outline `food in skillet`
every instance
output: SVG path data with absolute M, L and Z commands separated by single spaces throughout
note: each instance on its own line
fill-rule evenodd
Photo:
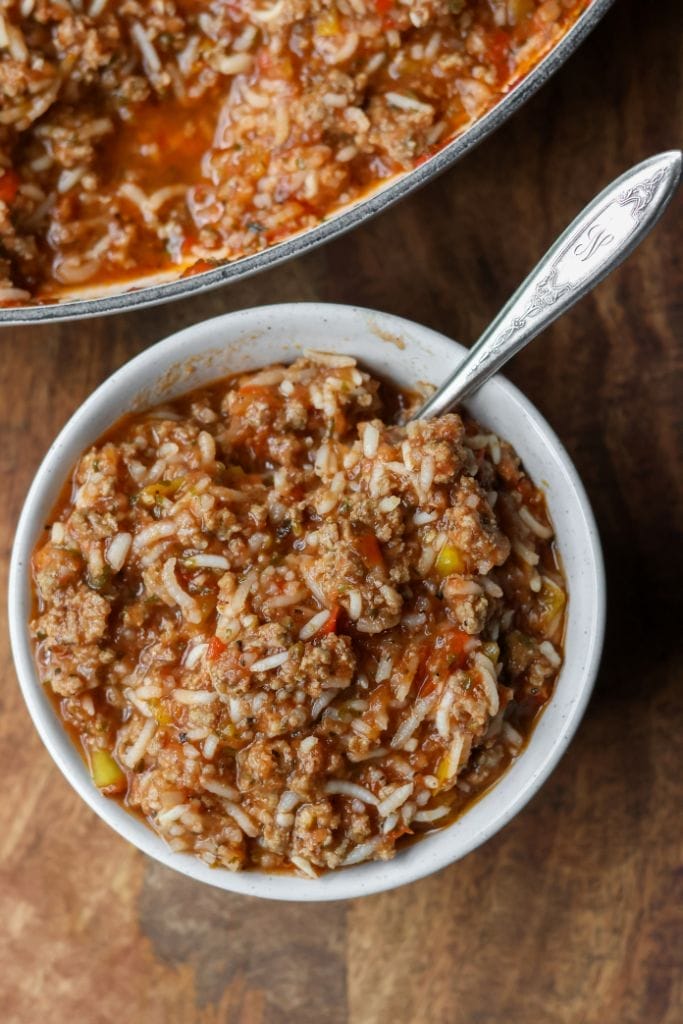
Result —
M 32 561 L 38 606 L 32 628 L 40 677 L 53 696 L 63 722 L 85 754 L 95 786 L 139 814 L 176 850 L 194 853 L 212 866 L 317 873 L 370 859 L 387 859 L 410 838 L 446 824 L 495 781 L 520 752 L 553 688 L 560 665 L 566 595 L 543 495 L 529 479 L 511 447 L 463 414 L 401 426 L 410 398 L 371 378 L 348 357 L 312 352 L 293 363 L 216 382 L 162 407 L 129 415 L 81 458 Z
M 108 286 L 123 287 L 142 275 L 175 277 L 258 251 L 311 226 L 432 154 L 483 114 L 560 39 L 590 0 L 179 0 L 0 0 L 0 306 L 50 300 L 87 286 L 94 294 Z

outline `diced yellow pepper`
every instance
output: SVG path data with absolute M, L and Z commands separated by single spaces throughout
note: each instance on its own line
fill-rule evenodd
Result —
M 436 773 L 437 779 L 443 783 L 451 780 L 456 776 L 462 755 L 464 743 L 462 734 L 458 733 L 453 740 L 449 749 L 441 760 L 437 768 Z
M 482 653 L 494 663 L 494 665 L 498 662 L 500 653 L 499 645 L 495 642 L 491 641 L 483 644 L 482 649 Z
M 541 611 L 540 620 L 542 628 L 547 632 L 558 622 L 566 603 L 566 596 L 563 590 L 552 580 L 546 576 L 542 576 L 542 587 L 538 596 L 539 604 Z
M 95 750 L 91 752 L 90 758 L 92 777 L 94 782 L 97 787 L 102 789 L 112 786 L 121 786 L 125 781 L 125 776 L 117 763 L 109 752 L 105 750 Z
M 441 760 L 437 768 L 436 774 L 438 781 L 444 783 L 449 779 L 451 774 L 450 769 L 450 758 L 448 753 Z
M 462 572 L 464 568 L 464 561 L 462 553 L 458 547 L 452 544 L 446 543 L 439 553 L 435 563 L 437 572 L 442 576 L 445 577 L 457 572 Z
M 315 20 L 315 31 L 318 36 L 333 36 L 338 34 L 340 30 L 340 25 L 337 13 L 333 10 L 329 10 Z
M 158 481 L 148 485 L 139 492 L 139 499 L 143 505 L 152 505 L 174 495 L 183 485 L 185 477 L 178 477 L 171 480 L 163 481 Z
M 159 725 L 164 726 L 171 724 L 172 719 L 166 707 L 162 704 L 158 698 L 151 698 L 148 702 L 152 710 L 155 719 Z
M 533 11 L 534 7 L 533 0 L 508 0 L 508 17 L 513 25 L 518 25 L 528 15 Z

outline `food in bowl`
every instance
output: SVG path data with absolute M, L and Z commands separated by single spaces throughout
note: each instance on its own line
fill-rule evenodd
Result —
M 402 425 L 416 399 L 370 377 L 349 357 L 312 351 L 294 362 L 225 379 L 146 412 L 129 414 L 81 458 L 32 559 L 38 609 L 32 625 L 39 677 L 54 696 L 60 716 L 87 759 L 95 786 L 139 814 L 176 850 L 195 854 L 212 866 L 298 872 L 306 876 L 372 859 L 388 859 L 405 841 L 448 823 L 492 784 L 520 752 L 554 686 L 562 660 L 566 588 L 543 495 L 525 473 L 511 447 L 464 414 Z
M 8 0 L 0 11 L 0 306 L 59 300 L 80 289 L 126 288 L 146 275 L 179 276 L 252 254 L 307 228 L 427 158 L 483 115 L 558 42 L 589 4 L 589 0 L 235 0 L 139 2 Z

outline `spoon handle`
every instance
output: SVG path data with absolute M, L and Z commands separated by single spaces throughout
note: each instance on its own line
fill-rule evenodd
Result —
M 669 151 L 648 159 L 626 172 L 597 196 L 572 223 L 545 255 L 469 352 L 460 366 L 417 413 L 415 418 L 423 419 L 441 415 L 476 390 L 532 339 L 575 303 L 627 257 L 657 222 L 671 199 L 679 182 L 683 154 L 679 151 Z

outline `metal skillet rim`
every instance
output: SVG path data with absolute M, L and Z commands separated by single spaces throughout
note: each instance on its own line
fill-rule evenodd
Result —
M 579 18 L 557 45 L 498 103 L 461 135 L 419 166 L 398 176 L 392 183 L 382 187 L 316 226 L 252 255 L 240 258 L 203 273 L 90 299 L 70 300 L 42 305 L 0 309 L 0 326 L 40 322 L 66 322 L 141 309 L 208 292 L 234 281 L 244 279 L 291 259 L 300 256 L 349 231 L 392 206 L 447 170 L 506 121 L 517 110 L 565 63 L 612 6 L 615 0 L 593 0 L 592 4 Z

